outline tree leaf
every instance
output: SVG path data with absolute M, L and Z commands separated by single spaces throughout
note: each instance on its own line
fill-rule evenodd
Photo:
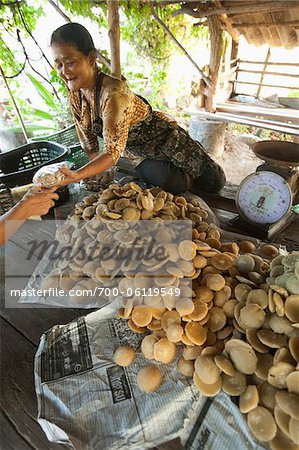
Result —
M 42 122 L 38 123 L 39 122 L 36 122 L 32 123 L 25 123 L 25 128 L 27 132 L 33 132 L 42 130 L 46 131 L 50 131 L 55 130 L 55 126 L 54 124 L 52 125 L 42 124 Z M 18 133 L 22 133 L 22 129 L 20 125 L 16 125 L 8 127 L 6 126 L 4 131 Z
M 28 73 L 25 73 L 33 84 L 40 96 L 44 101 L 48 107 L 55 109 L 56 105 L 56 103 L 51 93 L 44 87 L 40 81 L 35 78 L 32 74 Z
M 50 113 L 43 110 L 37 109 L 33 109 L 32 111 L 32 115 L 37 119 L 50 120 L 50 121 L 54 120 L 53 115 Z

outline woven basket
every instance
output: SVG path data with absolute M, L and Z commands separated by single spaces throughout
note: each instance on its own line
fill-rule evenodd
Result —
M 46 141 L 55 142 L 64 146 L 69 147 L 76 144 L 76 145 L 79 144 L 79 140 L 75 126 L 76 125 L 72 125 L 58 132 L 49 135 L 36 138 L 33 138 L 30 140 L 34 142 L 39 141 Z

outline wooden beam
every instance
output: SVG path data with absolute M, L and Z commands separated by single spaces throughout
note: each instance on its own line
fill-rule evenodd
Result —
M 274 130 L 286 134 L 291 134 L 299 137 L 299 127 L 293 126 L 290 123 L 286 128 L 285 123 L 277 125 L 272 123 L 274 121 L 266 120 L 260 120 L 250 117 L 243 116 L 241 117 L 237 115 L 230 114 L 224 113 L 212 113 L 204 111 L 197 111 L 196 116 L 210 119 L 243 124 L 245 125 Z
M 233 40 L 237 42 L 239 38 L 238 35 L 234 29 L 226 13 L 220 15 L 225 24 L 228 32 L 232 37 Z M 214 0 L 215 6 L 218 8 L 222 8 L 223 6 L 220 0 Z
M 237 23 L 230 22 L 233 29 L 238 28 L 246 28 L 263 27 L 267 27 L 267 28 L 275 26 L 276 27 L 288 27 L 288 26 L 296 28 L 296 30 L 299 25 L 299 20 L 297 19 L 298 20 L 279 22 L 258 22 Z M 208 24 L 206 20 L 202 20 L 204 21 L 198 22 L 193 24 L 193 26 L 208 26 Z M 223 28 L 228 31 L 228 27 L 224 24 L 223 23 Z
M 192 8 L 189 8 L 184 7 L 179 10 L 174 12 L 173 15 L 177 15 L 186 13 L 198 18 L 210 17 L 215 15 L 224 14 L 230 15 L 231 14 L 241 14 L 265 12 L 269 12 L 280 11 L 285 10 L 286 11 L 293 8 L 298 8 L 298 3 L 294 4 L 294 1 L 272 1 L 270 2 L 263 2 L 255 4 L 238 5 L 230 6 L 219 8 L 211 9 L 207 9 L 204 11 L 196 11 L 192 10 L 192 13 L 187 12 Z
M 119 0 L 108 0 L 107 2 L 109 30 L 108 33 L 110 41 L 111 59 L 111 72 L 113 76 L 120 79 L 121 77 L 120 51 L 120 37 L 119 14 Z
M 294 89 L 298 90 L 299 88 L 299 86 L 286 86 L 270 84 L 264 84 L 264 87 L 274 87 L 288 89 Z M 241 84 L 254 85 L 256 86 L 260 83 L 248 82 L 236 80 L 235 83 Z
M 201 1 L 199 0 L 160 0 L 162 1 L 157 0 L 155 1 L 144 1 L 144 4 L 149 4 L 152 6 L 157 7 L 170 5 L 175 4 L 187 3 L 185 4 L 194 3 L 198 3 Z
M 184 48 L 178 41 L 165 24 L 157 15 L 153 10 L 152 12 L 153 16 L 164 30 L 167 34 L 178 47 L 186 56 L 193 65 L 198 71 L 208 86 L 211 86 L 211 81 L 204 73 L 199 67 L 196 62 L 195 62 Z
M 248 22 L 239 24 L 237 23 L 232 23 L 233 27 L 238 28 L 257 27 L 262 27 L 281 26 L 297 26 L 299 25 L 299 21 L 298 19 L 296 20 L 287 21 L 271 22 L 255 22 L 250 23 Z
M 282 73 L 276 72 L 269 72 L 264 70 L 260 71 L 254 70 L 240 69 L 237 71 L 242 72 L 257 74 L 272 75 L 278 76 L 293 77 L 298 79 L 299 78 L 299 74 Z M 268 64 L 267 65 L 268 67 Z
M 275 107 L 273 104 L 271 108 L 267 107 L 250 106 L 247 104 L 242 104 L 236 101 L 228 101 L 217 105 L 217 112 L 223 112 L 240 115 L 252 116 L 266 120 L 267 119 L 272 119 L 276 120 L 280 122 L 287 122 L 291 125 L 293 123 L 299 126 L 299 118 L 297 110 L 293 110 L 289 108 L 284 107 L 279 104 Z
M 299 67 L 299 63 L 280 62 L 279 62 L 268 62 L 268 65 L 283 66 L 290 66 Z M 250 64 L 263 64 L 263 61 L 259 61 L 245 60 L 239 60 L 239 62 L 243 64 L 243 63 Z

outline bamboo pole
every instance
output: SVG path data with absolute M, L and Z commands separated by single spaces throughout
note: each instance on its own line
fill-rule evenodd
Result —
M 207 86 L 211 86 L 211 81 L 204 73 L 199 67 L 196 62 L 195 62 L 184 48 L 178 41 L 165 24 L 157 15 L 153 10 L 152 12 L 153 16 L 168 35 L 178 47 L 186 56 L 193 65 L 196 68 L 207 85 Z
M 120 37 L 119 14 L 119 0 L 108 0 L 107 4 L 108 10 L 108 19 L 109 29 L 108 33 L 110 41 L 111 59 L 111 72 L 113 76 L 120 79 L 121 77 L 120 51 Z
M 22 116 L 17 104 L 11 91 L 1 65 L 0 66 L 0 72 L 3 79 L 5 85 L 8 91 L 10 97 L 14 106 L 15 110 L 21 126 L 22 131 L 27 143 L 29 140 L 29 139 L 25 126 Z

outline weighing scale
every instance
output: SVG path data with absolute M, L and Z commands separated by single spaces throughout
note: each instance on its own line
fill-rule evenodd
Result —
M 292 205 L 298 203 L 299 163 L 299 145 L 295 143 L 280 141 L 262 141 L 254 144 L 252 148 L 255 154 L 261 159 L 266 162 L 257 168 L 256 172 L 247 176 L 241 183 L 238 189 L 235 200 L 239 215 L 240 216 L 232 221 L 232 225 L 237 227 L 249 234 L 261 238 L 272 239 L 276 236 L 292 222 L 296 216 L 295 209 Z

